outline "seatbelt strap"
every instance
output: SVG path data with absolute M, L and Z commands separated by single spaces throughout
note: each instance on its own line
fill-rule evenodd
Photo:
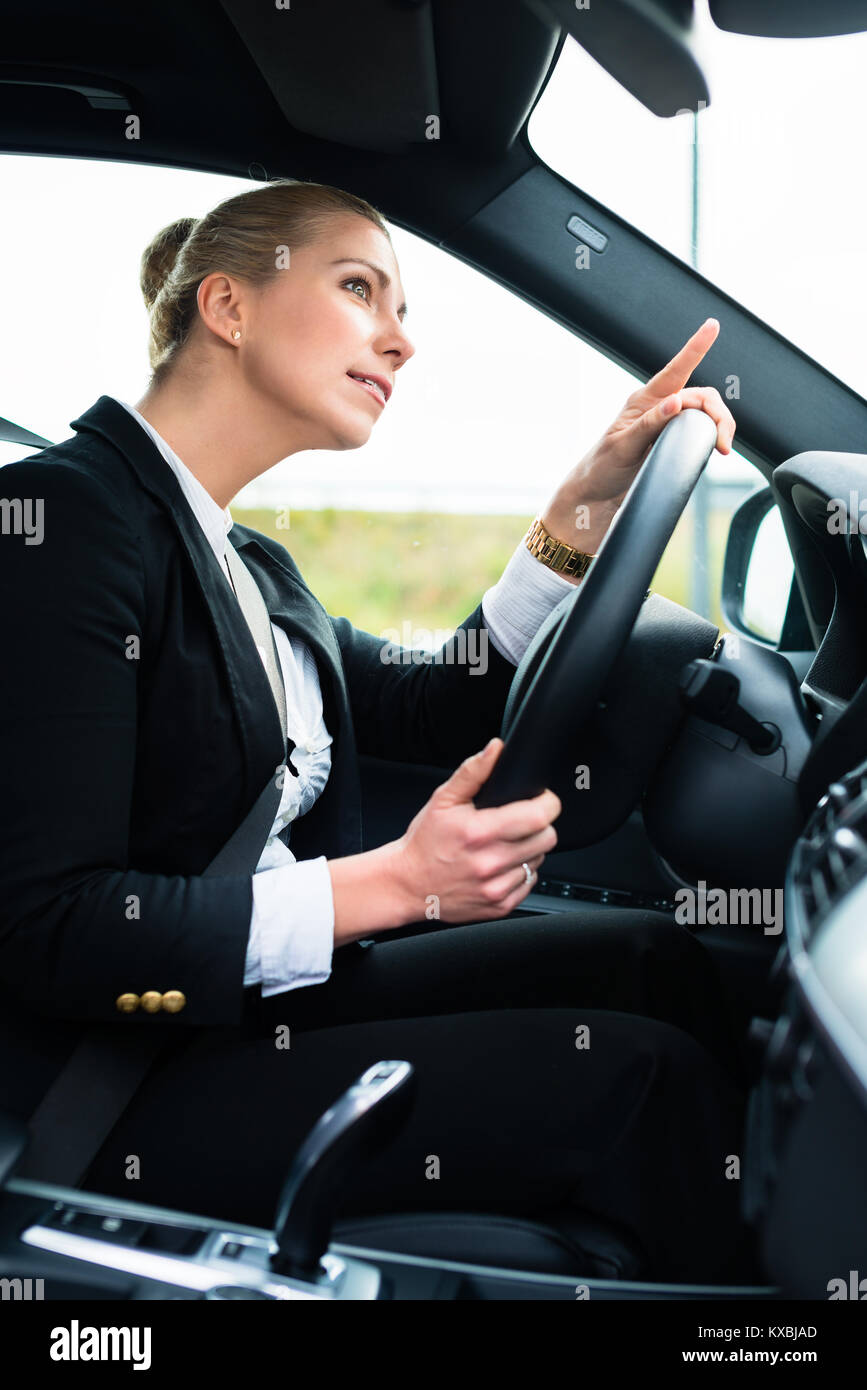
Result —
M 237 551 L 226 538 L 226 559 L 234 584 L 237 598 L 256 645 L 262 657 L 278 710 L 284 743 L 287 739 L 287 726 L 285 690 L 270 617 L 258 586 Z
M 52 447 L 52 442 L 39 435 L 4 418 L 0 417 L 0 441 L 26 445 L 33 445 L 40 448 L 47 447 Z
M 140 1027 L 127 1033 L 120 1022 L 94 1026 L 80 1041 L 29 1119 L 29 1142 L 15 1169 L 15 1177 L 73 1187 L 78 1184 L 158 1057 L 175 1046 L 176 1038 L 152 1035 Z M 244 876 L 253 874 L 272 828 L 282 795 L 284 767 L 274 773 L 242 822 L 204 871 L 203 876 Z M 238 554 L 227 540 L 227 553 L 239 603 L 258 648 L 267 654 L 266 667 L 286 742 L 285 693 L 269 615 L 260 591 Z

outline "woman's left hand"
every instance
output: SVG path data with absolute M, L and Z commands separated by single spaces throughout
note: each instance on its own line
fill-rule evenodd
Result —
M 566 477 L 539 517 L 551 535 L 594 555 L 638 470 L 667 422 L 684 408 L 703 409 L 717 423 L 717 447 L 723 455 L 730 452 L 736 426 L 734 418 L 715 387 L 686 387 L 686 382 L 718 336 L 719 322 L 709 318 L 665 367 L 628 398 L 618 416 L 599 441 Z

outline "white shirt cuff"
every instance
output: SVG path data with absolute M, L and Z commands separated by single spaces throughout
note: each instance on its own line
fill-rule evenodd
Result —
M 325 982 L 331 973 L 333 948 L 334 912 L 332 884 L 325 855 L 314 859 L 298 861 L 253 874 L 253 909 L 244 976 L 244 986 L 261 983 L 263 998 L 296 988 Z
M 517 666 L 540 626 L 561 600 L 576 586 L 533 556 L 522 539 L 516 548 L 498 582 L 485 592 L 482 601 L 482 611 L 495 649 Z

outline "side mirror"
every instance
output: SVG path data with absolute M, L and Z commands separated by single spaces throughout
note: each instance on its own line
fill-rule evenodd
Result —
M 752 494 L 738 507 L 732 519 L 724 561 L 721 607 L 724 619 L 729 628 L 775 648 L 781 639 L 792 593 L 794 566 L 781 516 L 771 489 L 767 486 Z

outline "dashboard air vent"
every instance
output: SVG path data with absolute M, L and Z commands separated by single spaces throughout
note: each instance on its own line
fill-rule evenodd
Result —
M 808 938 L 831 909 L 852 886 L 867 875 L 867 761 L 841 779 L 831 784 L 810 818 L 794 850 L 791 868 L 795 887 L 801 898 Z

